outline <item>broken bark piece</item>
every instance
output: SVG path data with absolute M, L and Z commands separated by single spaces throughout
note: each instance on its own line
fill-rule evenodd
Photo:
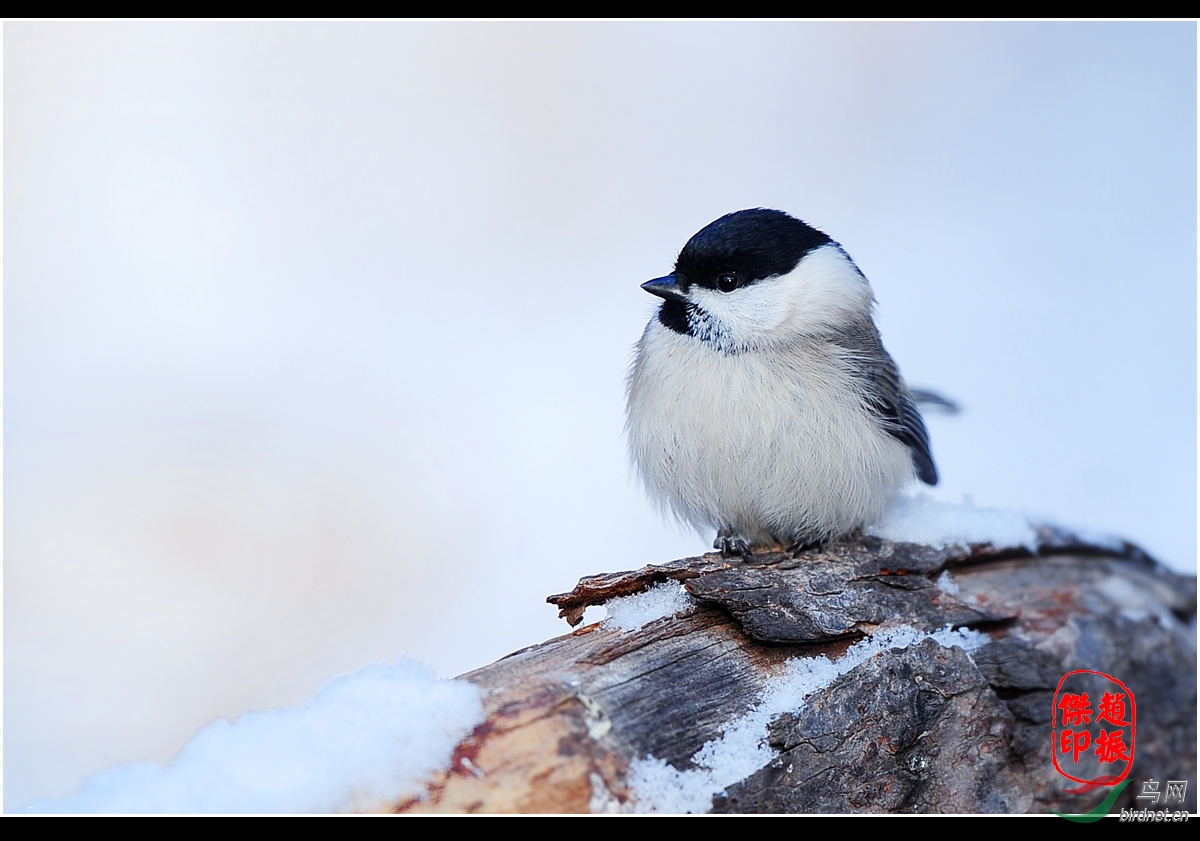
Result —
M 811 564 L 791 571 L 749 566 L 705 573 L 686 581 L 687 591 L 702 601 L 726 608 L 751 638 L 770 643 L 798 643 L 827 641 L 848 636 L 860 636 L 885 623 L 905 624 L 927 632 L 944 627 L 972 626 L 1012 618 L 1013 613 L 973 607 L 938 587 L 926 574 L 878 575 L 862 580 L 853 566 L 838 559 L 830 559 L 820 564 Z M 901 579 L 898 587 L 887 578 Z
M 657 566 L 647 566 L 635 571 L 601 574 L 582 578 L 571 592 L 548 596 L 546 600 L 560 609 L 559 617 L 567 620 L 569 625 L 574 627 L 581 623 L 585 607 L 601 605 L 613 598 L 619 598 L 645 591 L 655 584 L 671 580 L 684 581 L 710 571 L 718 570 L 742 563 L 741 559 L 731 560 L 715 553 L 697 558 L 684 559 Z
M 1043 537 L 1037 555 L 1024 546 L 935 549 L 868 538 L 845 541 L 795 558 L 785 553 L 756 553 L 753 563 L 712 555 L 585 579 L 572 592 L 549 598 L 566 616 L 666 581 L 680 581 L 695 599 L 691 607 L 628 631 L 601 623 L 529 648 L 462 677 L 483 688 L 486 720 L 459 748 L 453 767 L 430 785 L 422 798 L 394 804 L 396 811 L 502 812 L 713 811 L 888 812 L 1087 811 L 1101 798 L 1067 793 L 1076 786 L 1056 772 L 1051 761 L 1052 697 L 1058 678 L 1071 669 L 1093 669 L 1123 680 L 1138 699 L 1134 780 L 1196 780 L 1195 579 L 1176 575 L 1125 544 L 1096 545 L 1056 532 Z M 1194 782 L 1177 808 L 1196 809 Z M 934 629 L 946 625 L 975 628 L 961 635 Z M 1136 805 L 1131 785 L 1117 807 Z M 734 763 L 732 744 L 750 745 Z

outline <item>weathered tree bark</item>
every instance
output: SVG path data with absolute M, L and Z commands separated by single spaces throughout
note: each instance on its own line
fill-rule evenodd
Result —
M 682 582 L 694 600 L 690 608 L 628 632 L 598 623 L 524 650 L 463 677 L 484 689 L 487 721 L 459 746 L 451 770 L 431 783 L 425 797 L 394 805 L 397 812 L 596 812 L 646 809 L 651 799 L 633 785 L 637 763 L 655 757 L 682 771 L 697 768 L 696 753 L 759 703 L 762 692 L 793 658 L 840 657 L 857 641 L 904 626 L 923 632 L 968 627 L 987 635 L 971 653 L 929 638 L 873 655 L 776 716 L 763 736 L 772 751 L 759 769 L 706 798 L 701 808 L 729 812 L 1076 812 L 1094 807 L 1100 796 L 1064 792 L 1076 785 L 1057 773 L 1052 763 L 1052 697 L 1060 678 L 1071 669 L 1091 669 L 1120 678 L 1137 698 L 1135 764 L 1118 805 L 1133 806 L 1143 780 L 1189 780 L 1185 802 L 1172 807 L 1196 810 L 1196 581 L 1170 572 L 1130 545 L 1104 548 L 1044 527 L 1037 552 L 989 546 L 939 550 L 862 536 L 795 558 L 783 553 L 756 555 L 752 562 L 712 555 L 582 580 L 575 590 L 549 599 L 574 626 L 585 608 L 668 581 Z

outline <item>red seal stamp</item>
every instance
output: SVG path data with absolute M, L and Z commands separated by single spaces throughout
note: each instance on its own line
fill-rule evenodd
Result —
M 1067 673 L 1060 681 L 1054 695 L 1053 710 L 1054 719 L 1052 755 L 1056 770 L 1069 779 L 1082 784 L 1112 786 L 1124 780 L 1131 770 L 1134 753 L 1136 709 L 1133 693 L 1120 681 L 1104 673 L 1088 670 L 1078 670 Z

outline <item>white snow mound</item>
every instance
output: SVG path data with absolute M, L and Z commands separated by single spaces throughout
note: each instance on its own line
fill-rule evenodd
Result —
M 246 713 L 234 720 L 220 719 L 202 728 L 166 767 L 148 760 L 117 766 L 91 775 L 75 795 L 65 801 L 37 801 L 22 811 L 66 813 L 322 813 L 375 808 L 390 800 L 418 794 L 423 780 L 449 764 L 454 748 L 484 718 L 479 690 L 467 682 L 438 680 L 429 667 L 406 658 L 392 665 L 378 664 L 330 681 L 304 706 Z

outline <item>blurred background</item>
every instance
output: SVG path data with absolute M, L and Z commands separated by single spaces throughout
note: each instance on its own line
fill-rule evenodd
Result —
M 653 510 L 628 468 L 622 433 L 623 383 L 632 347 L 656 303 L 638 284 L 667 272 L 687 237 L 723 213 L 756 205 L 788 210 L 838 239 L 874 284 L 883 339 L 911 385 L 936 389 L 963 404 L 960 417 L 928 417 L 942 483 L 934 494 L 1126 536 L 1177 570 L 1196 570 L 1196 28 L 1194 23 L 1000 24 L 831 23 L 46 23 L 4 24 L 4 804 L 70 794 L 88 772 L 130 759 L 167 759 L 213 717 L 302 702 L 333 675 L 409 653 L 449 677 L 568 630 L 543 600 L 584 576 L 703 552 L 713 537 L 680 529 Z

